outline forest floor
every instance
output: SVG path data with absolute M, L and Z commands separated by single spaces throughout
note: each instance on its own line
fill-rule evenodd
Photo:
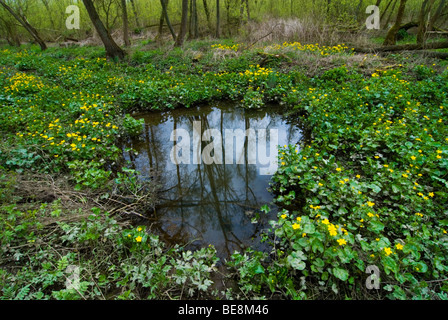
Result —
M 5 299 L 194 299 L 236 298 L 325 299 L 447 299 L 448 251 L 447 223 L 448 169 L 448 130 L 446 124 L 448 104 L 448 62 L 415 55 L 411 52 L 386 55 L 356 54 L 347 45 L 326 46 L 296 43 L 235 43 L 231 40 L 186 42 L 183 49 L 143 42 L 131 48 L 125 62 L 106 61 L 101 47 L 50 48 L 43 53 L 31 46 L 20 48 L 4 47 L 0 49 L 0 226 L 0 298 Z M 202 103 L 221 100 L 234 101 L 237 108 L 262 108 L 267 103 L 278 103 L 284 112 L 299 117 L 310 131 L 311 139 L 297 151 L 297 146 L 285 146 L 279 150 L 279 168 L 272 181 L 277 204 L 283 208 L 266 237 L 273 245 L 273 252 L 236 252 L 218 268 L 215 248 L 209 246 L 193 252 L 185 250 L 181 244 L 171 247 L 163 243 L 158 236 L 140 225 L 142 217 L 157 206 L 157 185 L 151 182 L 142 183 L 122 158 L 121 142 L 141 134 L 142 123 L 131 116 L 134 111 L 156 111 L 190 107 Z M 371 290 L 365 287 L 367 266 L 375 266 L 381 273 L 381 289 Z M 213 283 L 217 278 L 223 283 L 218 289 Z

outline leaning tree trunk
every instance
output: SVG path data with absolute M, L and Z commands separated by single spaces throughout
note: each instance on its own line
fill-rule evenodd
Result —
M 441 0 L 438 7 L 436 11 L 431 17 L 428 24 L 428 31 L 434 31 L 434 26 L 436 21 L 438 20 L 442 13 L 446 4 L 446 0 Z
M 164 19 L 166 22 L 172 36 L 174 41 L 176 41 L 176 34 L 173 28 L 168 15 L 168 9 L 167 11 L 168 1 L 170 0 L 160 0 L 163 12 Z
M 14 12 L 11 7 L 10 7 L 2 0 L 0 0 L 0 4 L 21 24 L 31 35 L 39 45 L 42 51 L 46 50 L 47 48 L 46 44 L 45 43 L 40 37 L 37 31 L 24 19 Z
M 396 35 L 401 26 L 401 22 L 403 18 L 407 0 L 400 0 L 400 4 L 398 10 L 397 17 L 394 25 L 388 32 L 386 36 L 385 40 L 383 44 L 385 46 L 390 45 L 394 45 L 396 42 Z
M 188 24 L 188 0 L 182 0 L 182 7 L 181 24 L 179 33 L 175 42 L 175 46 L 177 47 L 181 47 L 182 46 L 187 32 Z
M 125 53 L 115 42 L 105 27 L 98 14 L 93 4 L 92 0 L 82 0 L 85 6 L 90 18 L 104 45 L 106 50 L 106 54 L 109 58 L 113 58 L 124 59 Z

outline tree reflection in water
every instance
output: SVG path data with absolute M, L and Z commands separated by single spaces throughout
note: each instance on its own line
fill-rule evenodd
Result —
M 234 250 L 241 250 L 246 247 L 258 243 L 257 238 L 261 230 L 268 227 L 268 220 L 275 217 L 275 207 L 268 217 L 262 212 L 257 223 L 250 222 L 262 205 L 271 203 L 273 197 L 268 190 L 271 175 L 260 175 L 260 164 L 250 164 L 248 160 L 255 150 L 248 150 L 248 140 L 245 136 L 243 141 L 234 141 L 234 150 L 225 150 L 225 129 L 250 129 L 276 129 L 278 133 L 278 145 L 298 144 L 302 137 L 302 131 L 271 107 L 261 110 L 244 110 L 220 103 L 219 105 L 174 110 L 167 112 L 146 114 L 137 117 L 145 119 L 145 130 L 141 137 L 131 142 L 128 146 L 138 151 L 138 156 L 125 153 L 126 159 L 131 160 L 142 176 L 149 176 L 151 170 L 157 171 L 163 190 L 167 190 L 161 196 L 163 200 L 157 211 L 156 223 L 164 241 L 171 243 L 188 244 L 199 247 L 211 244 L 215 246 L 221 258 L 228 258 Z M 194 121 L 200 122 L 202 133 L 208 129 L 218 129 L 224 142 L 219 146 L 224 160 L 230 151 L 234 160 L 232 164 L 208 164 L 193 162 L 194 143 L 200 144 L 200 151 L 212 141 L 193 141 Z M 190 133 L 191 163 L 175 165 L 169 156 L 173 148 L 178 142 L 169 140 L 172 132 L 177 129 L 184 129 Z M 268 133 L 266 147 L 269 156 L 270 137 Z M 236 164 L 238 159 L 244 159 L 241 164 Z

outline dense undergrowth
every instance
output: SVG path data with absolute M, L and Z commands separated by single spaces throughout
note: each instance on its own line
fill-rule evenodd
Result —
M 416 64 L 401 56 L 386 61 L 372 55 L 366 62 L 343 45 L 328 47 L 290 43 L 245 49 L 244 44 L 192 42 L 187 49 L 166 49 L 137 50 L 124 62 L 107 61 L 102 50 L 95 48 L 50 49 L 43 54 L 32 48 L 24 50 L 5 48 L 0 51 L 0 131 L 0 182 L 1 244 L 0 271 L 1 297 L 5 299 L 55 299 L 234 298 L 351 298 L 446 299 L 448 256 L 447 231 L 448 145 L 446 124 L 448 77 L 447 66 Z M 193 253 L 178 247 L 168 248 L 154 235 L 138 226 L 131 226 L 98 205 L 118 194 L 122 196 L 141 194 L 146 189 L 121 159 L 120 141 L 141 132 L 141 123 L 128 115 L 134 110 L 160 110 L 189 106 L 213 100 L 231 100 L 241 107 L 258 108 L 269 102 L 282 103 L 285 112 L 296 114 L 311 131 L 312 139 L 302 146 L 285 146 L 279 150 L 279 169 L 272 182 L 277 204 L 284 208 L 264 240 L 272 242 L 273 252 L 236 252 L 225 265 L 228 277 L 238 284 L 218 293 L 212 286 L 217 260 L 212 246 Z M 79 207 L 65 205 L 64 199 L 28 201 L 19 191 L 27 177 L 33 174 L 68 179 L 68 194 L 80 196 Z M 366 290 L 367 266 L 375 266 L 380 273 L 380 290 Z M 74 273 L 68 266 L 76 266 L 80 281 L 77 286 L 65 286 Z M 91 206 L 87 206 L 89 195 L 97 196 Z

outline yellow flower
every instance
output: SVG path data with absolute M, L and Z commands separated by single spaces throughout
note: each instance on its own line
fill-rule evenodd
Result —
M 294 223 L 292 226 L 292 227 L 295 231 L 296 229 L 300 229 L 300 224 Z
M 416 160 L 416 157 L 415 156 L 411 156 L 412 161 L 413 160 Z
M 282 214 L 281 217 L 282 218 L 284 219 L 288 216 L 286 214 Z
M 403 249 L 403 245 L 399 243 L 397 243 L 395 247 L 396 247 L 397 250 L 402 250 Z
M 303 232 L 302 237 L 305 237 L 306 235 L 306 233 L 304 233 Z
M 340 246 L 342 246 L 348 243 L 346 241 L 345 239 L 338 239 L 337 241 Z
M 135 239 L 137 242 L 141 242 L 142 241 L 142 237 L 140 236 L 136 237 Z
M 302 219 L 301 217 L 297 217 L 296 220 L 300 222 Z
M 384 248 L 385 253 L 388 257 L 392 252 L 391 248 L 387 247 L 388 248 Z
M 368 206 L 372 207 L 376 204 L 375 203 L 368 201 L 367 204 Z
M 336 171 L 340 171 L 339 172 L 343 170 L 340 168 L 336 168 Z
M 328 230 L 330 234 L 330 236 L 336 236 L 337 234 L 337 227 L 336 229 L 335 225 L 331 224 L 329 225 L 328 226 Z
M 140 227 L 139 226 L 137 230 L 138 232 L 142 231 L 142 228 Z
M 324 219 L 323 221 L 322 219 L 322 223 L 326 225 L 330 224 L 329 223 L 329 220 L 328 219 Z

